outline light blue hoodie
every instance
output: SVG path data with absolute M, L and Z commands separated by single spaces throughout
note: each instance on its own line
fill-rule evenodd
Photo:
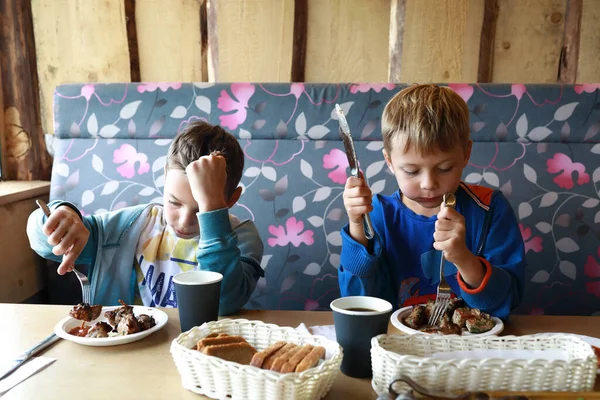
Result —
M 90 280 L 93 304 L 101 304 L 106 306 L 117 305 L 119 298 L 129 304 L 133 304 L 137 282 L 134 264 L 137 247 L 141 232 L 150 211 L 155 204 L 133 206 L 107 213 L 82 217 L 82 221 L 90 233 L 86 246 L 76 261 L 76 265 L 89 264 L 88 276 Z M 197 214 L 201 235 L 197 253 L 198 269 L 222 273 L 221 292 L 219 315 L 233 314 L 245 305 L 254 290 L 259 277 L 265 276 L 260 264 L 263 252 L 263 244 L 254 223 L 248 220 L 241 223 L 232 229 L 228 208 Z M 31 214 L 28 221 L 27 230 L 31 248 L 44 258 L 60 262 L 63 257 L 52 254 L 52 249 L 41 229 L 47 218 L 40 208 Z M 68 206 L 79 213 L 76 207 L 70 203 L 57 200 L 49 204 L 50 209 L 54 210 L 60 206 Z

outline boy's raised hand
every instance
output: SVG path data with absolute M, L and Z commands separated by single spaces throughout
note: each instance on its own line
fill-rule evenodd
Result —
M 456 265 L 460 265 L 474 257 L 473 253 L 467 248 L 465 235 L 466 231 L 465 219 L 460 213 L 453 208 L 442 205 L 440 211 L 437 215 L 438 219 L 435 224 L 434 241 L 433 247 L 438 250 L 443 251 L 446 259 Z
M 347 180 L 344 191 L 343 196 L 344 205 L 348 214 L 350 235 L 358 242 L 366 246 L 367 240 L 364 233 L 363 220 L 363 216 L 373 210 L 372 203 L 372 193 L 369 187 L 363 178 L 361 173 L 361 177 L 355 177 L 351 176 Z
M 58 268 L 57 272 L 61 275 L 71 271 L 74 266 L 76 260 L 83 250 L 89 237 L 89 232 L 82 221 L 78 214 L 68 206 L 63 206 L 56 208 L 47 219 L 42 228 L 42 232 L 48 237 L 48 243 L 53 246 L 52 253 L 58 256 L 63 255 L 62 261 Z
M 199 212 L 204 212 L 211 211 L 227 207 L 227 199 L 225 197 L 225 188 L 227 176 L 226 167 L 226 159 L 220 154 L 216 152 L 209 155 L 203 156 L 191 163 L 186 168 L 186 172 L 193 196 L 199 207 Z

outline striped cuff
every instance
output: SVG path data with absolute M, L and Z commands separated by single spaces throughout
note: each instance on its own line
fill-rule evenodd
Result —
M 479 287 L 475 288 L 470 288 L 467 284 L 462 278 L 459 271 L 457 274 L 457 281 L 462 290 L 466 293 L 471 294 L 476 294 L 480 293 L 484 290 L 488 283 L 490 279 L 492 272 L 492 268 L 490 263 L 486 259 L 482 257 L 478 257 L 485 269 L 485 274 L 483 279 Z

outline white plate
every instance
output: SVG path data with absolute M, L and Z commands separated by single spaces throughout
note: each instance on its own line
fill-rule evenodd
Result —
M 168 318 L 167 314 L 160 309 L 141 306 L 133 306 L 133 311 L 135 315 L 146 314 L 153 317 L 156 322 L 155 326 L 147 330 L 137 333 L 129 335 L 121 335 L 105 338 L 89 338 L 72 335 L 68 333 L 71 329 L 80 326 L 82 321 L 73 318 L 69 316 L 58 322 L 53 331 L 61 338 L 80 344 L 90 346 L 114 346 L 134 342 L 144 338 L 159 330 L 166 325 Z M 110 307 L 103 307 L 100 317 L 90 322 L 86 322 L 86 326 L 91 325 L 99 321 L 109 322 L 104 316 L 104 312 L 115 309 L 121 306 L 112 306 Z
M 413 329 L 403 323 L 402 320 L 405 317 L 409 315 L 413 308 L 413 306 L 409 306 L 400 309 L 394 312 L 391 317 L 391 321 L 394 326 L 399 330 L 407 334 L 428 334 L 417 330 Z M 496 335 L 500 333 L 504 328 L 504 324 L 500 319 L 496 317 L 492 317 L 496 325 L 489 331 L 482 333 L 477 334 L 468 332 L 469 331 L 463 331 L 463 336 L 481 336 L 479 337 L 487 336 Z

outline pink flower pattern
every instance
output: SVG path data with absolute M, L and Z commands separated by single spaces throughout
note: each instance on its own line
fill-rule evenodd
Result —
M 458 83 L 459 84 L 448 84 L 448 87 L 455 91 L 465 102 L 467 102 L 473 94 L 474 90 L 474 89 L 471 85 Z
M 520 101 L 523 95 L 523 94 L 527 92 L 526 86 L 523 84 L 512 84 L 511 89 L 511 94 L 515 96 Z
M 590 181 L 590 177 L 585 171 L 585 166 L 580 163 L 573 163 L 570 157 L 562 153 L 556 153 L 553 157 L 547 161 L 547 171 L 550 173 L 555 173 L 562 172 L 553 178 L 553 180 L 559 187 L 567 189 L 573 188 L 574 184 L 572 176 L 572 172 L 576 171 L 578 175 L 577 182 L 578 185 L 582 185 Z
M 368 93 L 371 89 L 377 93 L 384 89 L 388 90 L 392 90 L 395 88 L 395 84 L 390 83 L 386 84 L 376 84 L 360 83 L 358 84 L 352 84 L 349 89 L 352 94 L 355 94 L 359 92 L 364 93 Z
M 349 166 L 349 164 L 345 153 L 339 149 L 335 148 L 337 149 L 332 149 L 329 153 L 323 156 L 323 168 L 328 169 L 333 169 L 333 171 L 329 172 L 328 176 L 334 183 L 341 184 L 345 184 L 347 179 L 346 170 Z
M 592 93 L 598 89 L 600 89 L 600 83 L 597 83 L 593 84 L 589 83 L 589 84 L 576 85 L 574 86 L 574 90 L 577 94 L 581 94 L 584 92 L 588 93 Z
M 531 228 L 525 226 L 519 223 L 519 227 L 522 236 L 525 243 L 525 253 L 531 250 L 537 253 L 541 252 L 543 249 L 542 242 L 542 238 L 538 236 L 532 238 Z
M 291 217 L 286 222 L 286 227 L 280 226 L 270 225 L 268 229 L 271 234 L 276 237 L 268 238 L 268 243 L 271 247 L 280 246 L 285 246 L 291 243 L 294 247 L 298 247 L 302 243 L 307 245 L 311 245 L 315 242 L 313 237 L 314 233 L 312 230 L 307 230 L 303 232 L 304 224 L 302 221 L 297 221 L 295 217 Z
M 218 99 L 218 108 L 225 112 L 234 111 L 234 113 L 219 116 L 222 126 L 226 127 L 232 130 L 236 129 L 241 124 L 246 120 L 248 103 L 255 91 L 255 86 L 248 83 L 233 83 L 231 86 L 231 91 L 234 97 L 233 99 L 228 92 L 224 90 L 222 90 Z
M 89 101 L 91 97 L 94 93 L 95 92 L 95 88 L 93 84 L 89 84 L 84 86 L 81 88 L 81 95 L 87 100 L 85 101 Z
M 150 92 L 154 92 L 158 89 L 163 92 L 165 92 L 170 88 L 175 90 L 179 89 L 183 85 L 179 82 L 173 83 L 163 82 L 159 83 L 151 82 L 146 83 L 137 84 L 137 90 L 139 93 Z
M 135 167 L 136 161 L 140 163 L 137 173 L 141 175 L 148 172 L 150 168 L 147 155 L 143 153 L 138 153 L 132 145 L 128 144 L 123 144 L 120 148 L 115 150 L 113 154 L 113 162 L 117 164 L 122 164 L 117 170 L 121 176 L 129 179 L 134 177 L 135 173 Z
M 290 87 L 290 93 L 294 95 L 296 98 L 296 99 L 300 98 L 302 94 L 304 91 L 304 84 L 302 83 L 292 83 Z
M 591 255 L 589 255 L 584 266 L 584 271 L 585 275 L 591 278 L 600 278 L 600 263 Z M 588 292 L 595 295 L 595 296 L 600 297 L 600 279 L 595 281 L 587 282 L 586 284 L 586 288 Z M 597 255 L 600 260 L 600 245 L 597 250 Z

